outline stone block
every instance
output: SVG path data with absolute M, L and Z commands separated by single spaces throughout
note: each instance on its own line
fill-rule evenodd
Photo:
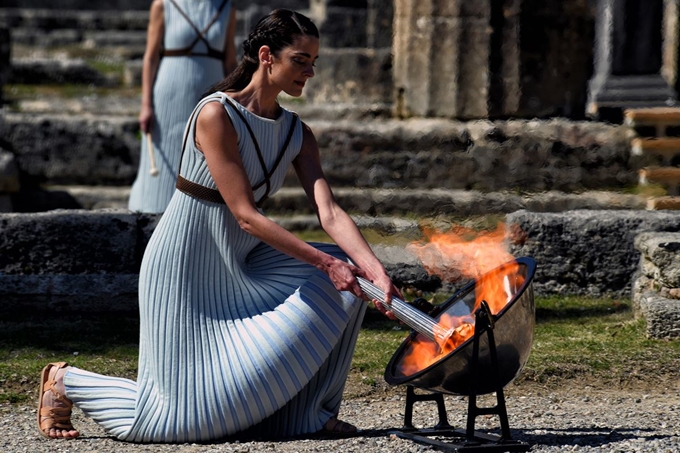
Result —
M 138 274 L 133 274 L 97 274 L 75 275 L 54 274 L 38 275 L 8 275 L 0 274 L 0 313 L 10 312 L 31 312 L 44 313 L 51 310 L 103 313 L 112 312 L 138 312 Z
M 648 232 L 638 235 L 635 239 L 635 247 L 642 255 L 643 260 L 642 265 L 643 274 L 652 279 L 660 286 L 667 288 L 680 288 L 680 233 L 656 233 Z
M 640 312 L 646 321 L 646 333 L 649 338 L 662 339 L 675 339 L 680 338 L 680 301 L 666 298 L 660 296 L 654 292 L 649 291 L 642 294 L 639 301 Z
M 534 284 L 537 291 L 546 294 L 578 294 L 595 296 L 610 295 L 617 297 L 630 297 L 633 281 L 637 273 L 641 255 L 635 248 L 634 242 L 637 235 L 646 231 L 669 232 L 680 232 L 680 213 L 669 211 L 588 211 L 580 210 L 557 213 L 537 213 L 522 210 L 506 215 L 506 229 L 521 231 L 524 238 L 523 242 L 511 245 L 511 253 L 515 256 L 531 256 L 537 261 L 537 269 Z
M 0 217 L 0 271 L 3 275 L 96 274 L 128 274 L 137 273 L 141 260 L 140 250 L 146 245 L 141 242 L 137 216 L 125 211 L 86 211 L 70 210 L 31 214 L 5 214 Z
M 95 117 L 79 117 L 64 115 L 27 115 L 8 113 L 5 117 L 6 128 L 5 139 L 10 145 L 15 157 L 17 166 L 28 182 L 36 184 L 93 184 L 130 185 L 136 176 L 138 164 L 140 142 L 137 135 L 139 125 L 134 117 L 103 116 Z
M 391 58 L 390 49 L 342 48 L 344 49 L 321 49 L 320 58 L 317 64 L 315 77 L 308 81 L 304 93 L 305 98 L 313 103 L 324 104 L 349 103 L 388 103 L 391 98 Z
M 4 194 L 18 192 L 20 188 L 19 175 L 18 169 L 14 157 L 11 153 L 4 151 L 0 148 L 0 194 Z

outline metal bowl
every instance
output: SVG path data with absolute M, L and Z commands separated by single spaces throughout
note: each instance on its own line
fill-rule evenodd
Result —
M 494 372 L 489 351 L 488 335 L 483 333 L 479 340 L 479 357 L 476 374 L 472 372 L 471 361 L 473 353 L 473 338 L 471 337 L 450 352 L 444 355 L 429 366 L 407 375 L 403 373 L 403 359 L 414 350 L 414 340 L 432 342 L 421 334 L 414 332 L 401 344 L 389 362 L 385 371 L 385 380 L 392 385 L 408 384 L 422 389 L 457 395 L 481 395 L 495 392 L 499 384 L 503 388 L 517 377 L 527 362 L 532 345 L 535 320 L 535 307 L 532 281 L 534 276 L 536 265 L 532 258 L 524 257 L 503 265 L 485 274 L 477 280 L 470 283 L 438 307 L 433 318 L 438 321 L 444 314 L 458 316 L 469 315 L 474 316 L 473 311 L 476 299 L 475 284 L 483 285 L 491 278 L 497 278 L 497 272 L 507 271 L 510 266 L 518 265 L 516 275 L 521 283 L 510 285 L 510 301 L 494 316 L 495 320 L 493 329 L 498 363 L 498 373 Z

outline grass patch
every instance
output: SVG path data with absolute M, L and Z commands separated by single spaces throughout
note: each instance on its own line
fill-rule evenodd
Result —
M 4 316 L 0 326 L 0 402 L 9 402 L 22 403 L 35 399 L 37 395 L 39 372 L 46 363 L 56 361 L 66 361 L 72 365 L 96 372 L 135 379 L 137 370 L 139 332 L 138 317 L 134 315 L 60 315 L 55 313 L 38 320 L 34 314 L 15 314 Z
M 532 354 L 521 379 L 556 385 L 564 379 L 580 378 L 591 384 L 605 387 L 613 385 L 631 386 L 662 385 L 677 379 L 675 372 L 680 366 L 680 341 L 655 340 L 646 338 L 645 321 L 634 317 L 628 300 L 600 298 L 596 299 L 568 297 L 564 298 L 538 298 L 537 303 L 537 319 Z
M 680 341 L 651 340 L 646 338 L 644 321 L 634 319 L 629 302 L 615 299 L 567 297 L 563 298 L 538 298 L 533 350 L 526 366 L 514 385 L 538 384 L 552 386 L 589 386 L 597 388 L 624 387 L 657 389 L 675 388 L 680 361 Z M 137 371 L 139 326 L 136 314 L 96 316 L 92 315 L 60 315 L 56 313 L 37 321 L 34 314 L 14 314 L 3 316 L 0 327 L 0 402 L 23 403 L 32 402 L 37 396 L 39 370 L 48 362 L 66 360 L 71 364 L 91 371 L 134 379 Z M 386 388 L 382 374 L 389 360 L 408 333 L 408 328 L 387 319 L 370 307 L 360 333 L 347 387 L 350 396 L 371 393 Z

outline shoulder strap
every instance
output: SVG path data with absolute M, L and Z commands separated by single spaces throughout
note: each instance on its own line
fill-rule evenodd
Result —
M 193 111 L 185 131 L 180 159 L 180 163 L 176 187 L 183 192 L 201 199 L 218 203 L 225 203 L 217 190 L 206 187 L 185 179 L 179 173 L 184 152 L 194 119 L 200 109 L 209 102 L 215 101 L 223 99 L 235 110 L 242 121 L 244 122 L 255 147 L 264 173 L 264 179 L 259 183 L 252 187 L 253 191 L 261 187 L 266 184 L 266 189 L 265 193 L 256 204 L 260 208 L 269 195 L 271 186 L 270 180 L 274 172 L 280 163 L 287 149 L 299 119 L 298 115 L 294 113 L 292 121 L 284 143 L 271 169 L 267 170 L 259 145 L 249 124 L 243 115 L 228 97 L 217 94 L 205 98 Z
M 201 40 L 205 43 L 209 53 L 213 52 L 222 53 L 213 49 L 205 37 L 205 34 L 208 30 L 218 19 L 229 0 L 224 0 L 213 17 L 202 31 L 199 29 L 176 2 L 175 0 L 169 0 L 177 9 L 182 16 L 186 19 L 189 24 L 196 32 L 197 36 L 193 42 L 187 47 L 180 49 L 174 49 L 170 51 L 165 51 L 177 55 L 190 53 L 194 46 Z
M 252 187 L 254 191 L 266 183 L 269 184 L 269 180 L 280 163 L 287 149 L 289 144 L 298 121 L 298 115 L 295 113 L 293 113 L 293 118 L 288 132 L 284 143 L 272 167 L 266 175 L 264 180 Z M 269 194 L 269 189 L 267 189 L 265 197 Z
M 256 150 L 257 156 L 261 167 L 266 178 L 268 171 L 258 142 L 250 125 L 246 119 L 240 111 L 229 98 L 225 96 L 224 98 L 228 105 L 230 105 L 245 125 L 247 129 Z M 267 179 L 267 194 L 269 191 L 269 183 Z
M 276 169 L 280 163 L 287 149 L 296 126 L 298 118 L 297 114 L 293 113 L 293 118 L 285 141 L 271 169 L 267 169 L 259 144 L 247 120 L 240 111 L 226 95 L 224 98 L 244 123 L 248 131 L 255 148 L 259 162 L 264 173 L 264 177 L 262 181 L 251 188 L 255 190 L 266 184 L 266 188 L 265 193 L 260 201 L 260 203 L 266 199 L 270 193 L 271 185 L 270 179 Z

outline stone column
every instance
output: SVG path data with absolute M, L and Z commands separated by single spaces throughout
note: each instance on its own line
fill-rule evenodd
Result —
M 384 48 L 392 46 L 392 30 L 394 18 L 394 0 L 368 0 L 367 17 L 367 47 L 372 48 Z
M 310 16 L 319 28 L 320 34 L 320 42 L 322 47 L 338 48 L 347 47 L 367 47 L 366 31 L 367 27 L 367 0 L 310 0 Z
M 488 115 L 490 35 L 492 31 L 490 25 L 490 1 L 444 0 L 395 0 L 393 49 L 394 55 L 395 115 L 402 117 L 415 116 L 461 118 L 482 118 Z
M 609 109 L 618 109 L 636 107 L 678 106 L 676 91 L 662 75 L 663 59 L 667 59 L 668 65 L 672 64 L 670 56 L 674 53 L 663 47 L 677 43 L 677 36 L 663 36 L 669 29 L 664 23 L 665 10 L 674 3 L 667 0 L 598 0 L 597 7 L 594 75 L 589 82 L 589 95 L 587 109 L 587 114 L 591 116 L 600 116 Z
M 520 108 L 521 92 L 521 71 L 519 38 L 520 40 L 520 24 L 521 0 L 492 0 L 490 4 L 491 8 L 490 15 L 490 24 L 492 31 L 490 45 L 489 70 L 490 77 L 489 88 L 489 115 L 505 117 L 517 114 Z
M 675 89 L 677 93 L 680 88 L 680 74 L 678 74 L 680 66 L 679 52 L 680 48 L 680 0 L 664 0 L 663 37 L 663 45 L 662 49 L 663 55 L 661 74 L 668 84 Z

